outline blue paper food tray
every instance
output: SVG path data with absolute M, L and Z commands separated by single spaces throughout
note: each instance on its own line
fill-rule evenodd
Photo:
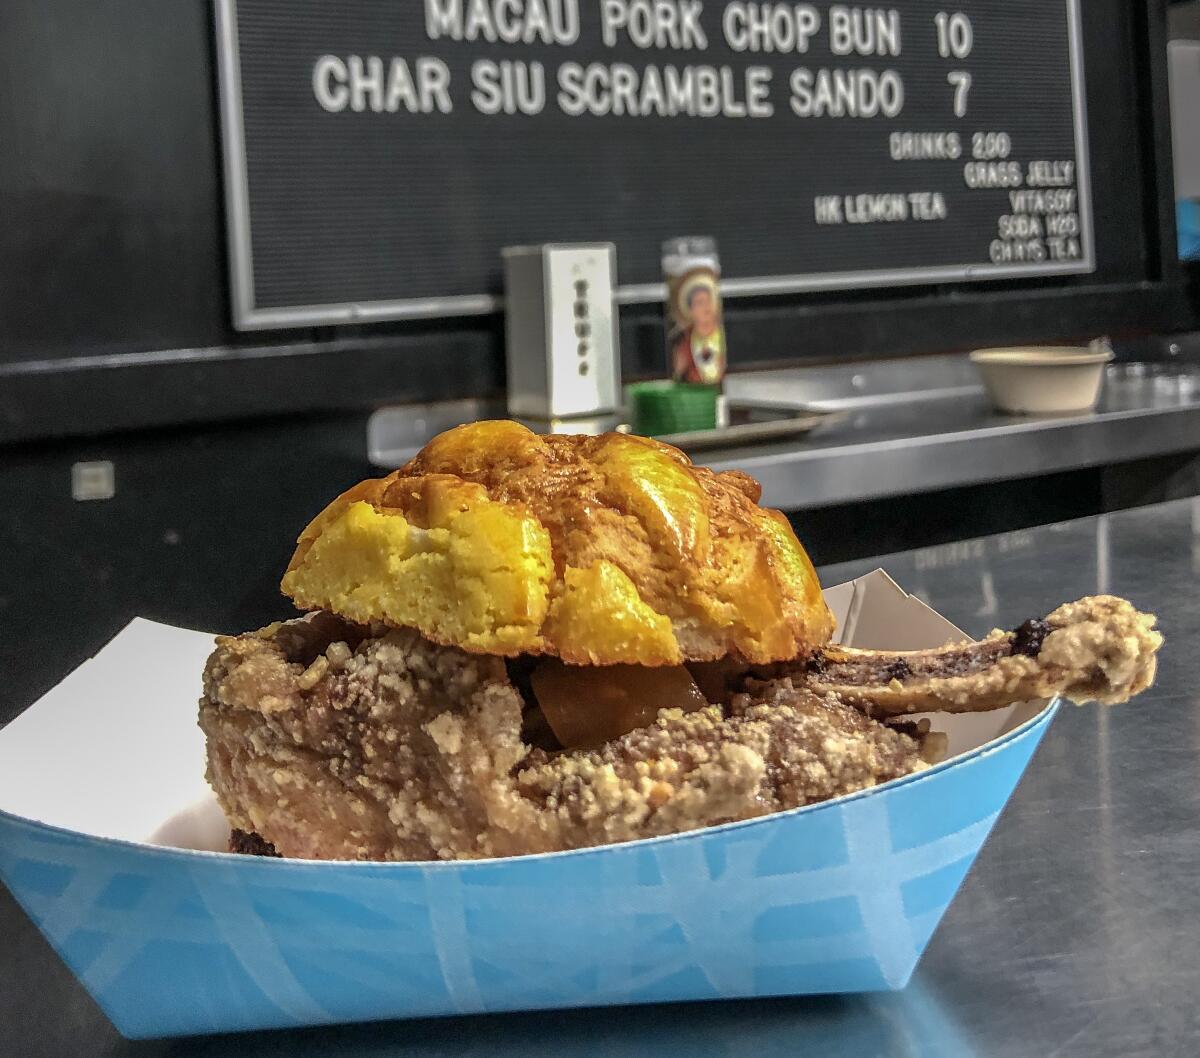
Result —
M 124 1036 L 138 1038 L 460 1013 L 759 996 L 902 989 L 1052 719 L 1053 703 L 1009 731 L 935 768 L 856 795 L 760 819 L 670 837 L 582 851 L 490 861 L 424 864 L 315 863 L 163 848 L 111 835 L 117 828 L 83 820 L 72 830 L 11 811 L 15 783 L 0 782 L 0 877 Z M 31 729 L 0 741 L 0 765 L 16 766 L 16 742 L 26 758 Z M 103 654 L 79 670 L 94 688 Z M 843 605 L 842 621 L 856 620 L 857 595 Z M 127 796 L 130 815 L 146 809 L 145 797 Z M 74 717 L 81 728 L 97 720 L 91 709 Z M 154 685 L 154 671 L 136 677 Z

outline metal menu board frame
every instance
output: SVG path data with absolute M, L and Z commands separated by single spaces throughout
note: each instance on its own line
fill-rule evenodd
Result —
M 243 107 L 241 57 L 239 48 L 237 0 L 214 0 L 218 76 L 233 319 L 238 330 L 251 330 L 480 315 L 502 310 L 503 298 L 488 293 L 359 301 L 279 307 L 259 306 L 255 296 L 251 213 Z M 874 288 L 949 282 L 965 282 L 1087 274 L 1096 270 L 1080 0 L 1061 0 L 1066 4 L 1078 206 L 1082 256 L 1074 260 L 1005 264 L 979 264 L 747 276 L 724 276 L 721 293 L 730 297 Z M 614 296 L 620 305 L 661 301 L 665 292 L 661 282 L 617 286 Z

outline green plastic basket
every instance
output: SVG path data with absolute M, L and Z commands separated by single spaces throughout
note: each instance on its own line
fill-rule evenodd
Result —
M 635 383 L 628 387 L 628 398 L 633 430 L 637 433 L 652 436 L 715 429 L 717 420 L 717 404 L 720 387 L 663 380 L 650 382 Z

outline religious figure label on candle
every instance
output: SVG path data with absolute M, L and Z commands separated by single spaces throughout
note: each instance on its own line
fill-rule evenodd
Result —
M 720 269 L 715 240 L 707 237 L 669 239 L 662 246 L 663 269 L 666 286 L 667 344 L 672 376 L 676 381 L 721 386 L 726 371 L 727 353 L 719 285 Z

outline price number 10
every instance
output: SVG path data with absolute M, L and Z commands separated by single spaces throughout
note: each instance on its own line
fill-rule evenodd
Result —
M 952 14 L 938 12 L 934 20 L 937 28 L 938 48 L 941 57 L 963 59 L 971 54 L 973 43 L 973 30 L 969 18 L 960 12 Z

